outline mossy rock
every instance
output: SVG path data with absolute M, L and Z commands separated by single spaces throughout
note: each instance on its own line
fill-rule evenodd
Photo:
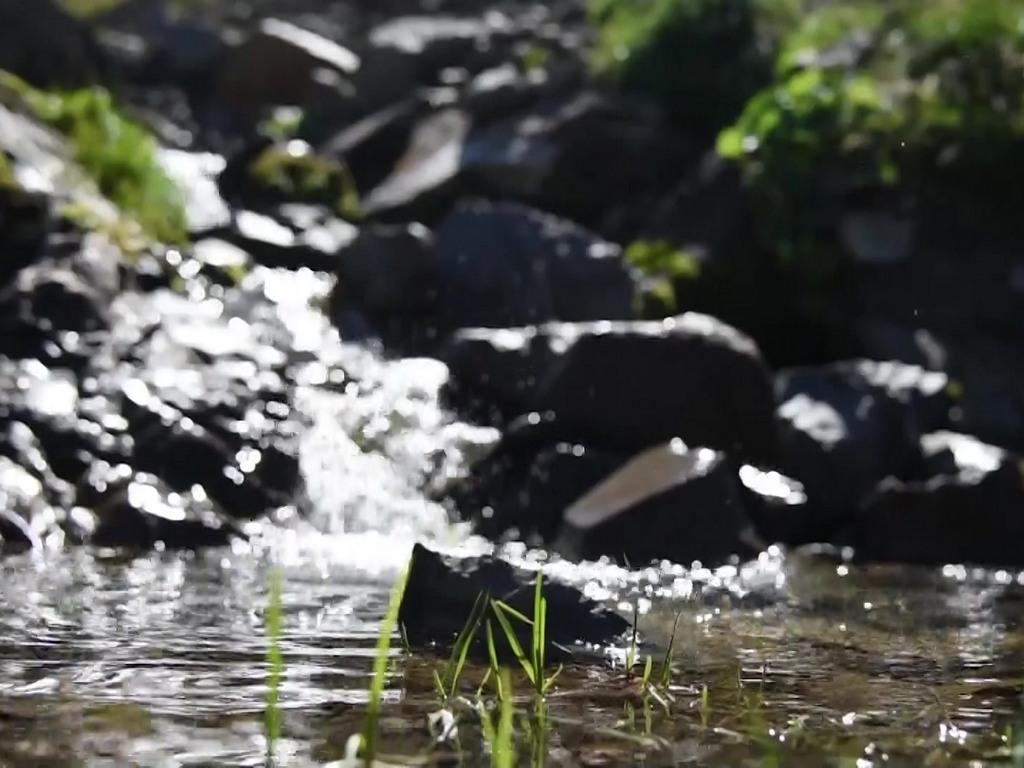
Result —
M 315 154 L 305 142 L 293 140 L 284 143 L 271 145 L 258 154 L 249 164 L 246 176 L 247 190 L 242 190 L 243 196 L 253 197 L 266 202 L 297 202 L 318 203 L 332 207 L 345 218 L 354 219 L 359 217 L 359 199 L 353 178 L 344 163 Z

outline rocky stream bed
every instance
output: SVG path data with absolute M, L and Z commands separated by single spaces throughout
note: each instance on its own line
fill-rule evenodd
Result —
M 370 699 L 373 651 L 390 588 L 418 542 L 454 557 L 454 572 L 414 570 L 403 611 L 413 648 L 393 653 L 380 733 L 387 759 L 483 764 L 494 759 L 478 722 L 460 721 L 460 738 L 435 741 L 427 717 L 439 709 L 431 677 L 438 645 L 450 645 L 479 586 L 469 558 L 496 556 L 516 567 L 480 583 L 510 596 L 540 568 L 551 585 L 552 631 L 559 643 L 590 642 L 587 654 L 568 654 L 543 727 L 516 726 L 523 765 L 1021 765 L 1024 662 L 1024 357 L 1021 344 L 1023 258 L 1013 223 L 971 239 L 971 224 L 942 218 L 942 206 L 849 194 L 832 233 L 841 255 L 840 283 L 801 283 L 767 251 L 750 182 L 698 128 L 682 130 L 649 100 L 607 85 L 587 63 L 598 32 L 584 2 L 492 2 L 68 2 L 0 0 L 0 108 L 0 766 L 341 764 Z M 637 618 L 646 653 L 675 649 L 674 671 L 654 705 L 623 667 L 629 634 L 616 616 Z M 281 579 L 280 732 L 268 743 L 266 609 L 276 579 Z M 476 688 L 487 666 L 473 659 L 466 674 Z

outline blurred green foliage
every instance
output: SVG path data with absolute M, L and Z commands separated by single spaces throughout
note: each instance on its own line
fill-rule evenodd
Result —
M 750 94 L 770 78 L 770 58 L 765 55 L 758 33 L 756 0 L 589 0 L 588 13 L 598 32 L 598 40 L 593 53 L 593 65 L 596 71 L 608 77 L 624 91 L 646 97 L 660 104 L 674 125 L 685 134 L 702 139 L 710 138 L 723 123 L 734 118 Z
M 117 109 L 109 92 L 101 88 L 89 88 L 67 92 L 48 92 L 35 89 L 9 74 L 0 72 L 0 84 L 9 92 L 17 94 L 37 119 L 50 125 L 66 136 L 76 161 L 95 182 L 100 191 L 140 225 L 149 236 L 164 243 L 180 244 L 187 240 L 187 226 L 183 200 L 179 190 L 159 162 L 157 155 L 158 146 L 152 135 Z
M 638 240 L 629 245 L 624 254 L 626 261 L 638 270 L 643 275 L 645 284 L 641 301 L 640 313 L 646 317 L 663 317 L 676 312 L 679 308 L 676 290 L 677 282 L 697 280 L 701 275 L 700 261 L 692 254 L 667 241 L 659 240 Z
M 768 240 L 785 256 L 800 259 L 821 250 L 823 240 L 833 237 L 838 216 L 851 200 L 886 199 L 893 205 L 923 207 L 940 201 L 951 210 L 968 203 L 972 221 L 981 216 L 992 222 L 1014 213 L 1022 199 L 1016 172 L 1024 158 L 1024 2 L 1020 0 L 859 0 L 847 3 L 817 3 L 783 41 L 776 64 L 776 81 L 752 97 L 735 124 L 718 135 L 719 153 L 740 163 L 753 187 Z
M 256 190 L 267 196 L 285 201 L 299 200 L 330 205 L 342 216 L 349 219 L 357 219 L 360 214 L 360 204 L 355 182 L 346 165 L 338 161 L 318 155 L 304 142 L 294 140 L 270 146 L 257 157 L 248 168 L 249 181 Z
M 10 189 L 18 187 L 14 171 L 6 154 L 0 151 L 0 188 Z

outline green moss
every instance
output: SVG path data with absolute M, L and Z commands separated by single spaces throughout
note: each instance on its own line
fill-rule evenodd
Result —
M 690 281 L 698 279 L 701 273 L 700 262 L 694 255 L 666 241 L 648 241 L 642 240 L 634 242 L 628 246 L 624 254 L 627 262 L 641 272 L 645 279 L 644 291 L 640 299 L 640 313 L 646 317 L 663 317 L 676 312 L 679 308 L 675 285 L 681 281 Z
M 298 200 L 324 203 L 332 206 L 344 217 L 352 219 L 359 217 L 359 197 L 354 181 L 345 164 L 314 154 L 304 142 L 290 141 L 283 145 L 271 146 L 256 158 L 249 168 L 249 177 L 253 186 L 267 196 L 293 201 Z
M 19 186 L 15 177 L 14 171 L 8 158 L 3 152 L 0 152 L 0 188 L 7 189 L 17 188 Z
M 854 3 L 825 5 L 810 13 L 783 43 L 777 65 L 777 81 L 751 98 L 735 124 L 718 135 L 718 152 L 741 163 L 753 187 L 764 233 L 773 248 L 790 259 L 821 259 L 834 237 L 838 218 L 852 197 L 919 204 L 940 203 L 955 211 L 960 204 L 970 205 L 971 216 L 982 215 L 996 221 L 1017 209 L 1022 201 L 1016 170 L 1024 159 L 1024 0 L 862 0 Z
M 17 95 L 38 120 L 48 124 L 66 136 L 76 161 L 95 182 L 99 190 L 122 210 L 136 220 L 149 236 L 166 243 L 184 243 L 187 239 L 187 227 L 184 206 L 180 191 L 158 162 L 156 141 L 146 129 L 128 118 L 117 109 L 109 92 L 101 88 L 90 88 L 67 92 L 47 92 L 34 89 L 8 73 L 0 73 L 0 86 Z

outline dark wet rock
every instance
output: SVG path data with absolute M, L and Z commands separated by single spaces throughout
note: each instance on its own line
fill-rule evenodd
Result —
M 443 68 L 461 64 L 476 50 L 487 49 L 496 27 L 480 17 L 456 17 L 437 14 L 418 16 L 401 16 L 382 23 L 371 30 L 368 37 L 369 45 L 376 49 L 389 49 L 408 61 L 418 78 L 425 82 L 429 82 L 433 74 Z
M 387 221 L 419 220 L 433 225 L 457 198 L 472 195 L 521 201 L 601 230 L 609 214 L 622 205 L 621 189 L 630 189 L 635 201 L 641 193 L 661 188 L 674 166 L 672 147 L 655 118 L 634 107 L 627 108 L 590 92 L 563 99 L 546 100 L 544 105 L 494 124 L 478 125 L 472 109 L 456 106 L 444 108 L 419 120 L 409 135 L 406 147 L 388 162 L 393 172 L 375 186 L 365 199 L 366 214 Z M 613 158 L 616 162 L 595 162 L 595 158 Z
M 32 484 L 22 485 L 18 476 L 9 476 L 19 480 L 18 487 L 33 488 L 31 495 L 41 501 L 45 501 L 59 507 L 65 508 L 72 502 L 74 494 L 72 486 L 53 471 L 38 440 L 29 427 L 22 422 L 10 421 L 0 435 L 0 456 L 10 460 L 21 472 L 28 473 L 36 482 Z M 42 491 L 41 496 L 36 492 L 41 487 Z
M 463 111 L 453 108 L 439 111 L 419 121 L 410 135 L 407 147 L 394 165 L 393 173 L 379 183 L 364 199 L 362 209 L 367 216 L 386 221 L 407 221 L 411 219 L 431 223 L 437 221 L 460 196 L 471 191 L 462 175 L 461 159 L 464 143 L 472 128 L 472 117 Z
M 329 207 L 339 211 L 352 204 L 350 198 L 355 192 L 349 172 L 341 162 L 334 158 L 317 154 L 309 144 L 300 140 L 276 143 L 259 140 L 229 159 L 218 179 L 219 191 L 237 207 L 247 207 L 268 210 L 275 206 L 304 203 Z
M 503 117 L 516 110 L 526 108 L 543 93 L 542 89 L 546 84 L 544 73 L 524 73 L 512 63 L 505 63 L 479 73 L 468 83 L 462 95 L 461 102 L 475 117 L 486 120 Z
M 777 379 L 780 405 L 778 411 L 783 470 L 803 482 L 810 499 L 834 520 L 853 509 L 862 497 L 886 476 L 905 477 L 912 473 L 917 456 L 917 441 L 922 432 L 941 428 L 948 420 L 949 400 L 945 375 L 893 362 L 851 361 L 820 368 L 791 369 L 780 372 Z
M 884 481 L 864 502 L 855 519 L 852 531 L 852 541 L 858 558 L 864 560 L 936 565 L 950 563 L 1015 566 L 1024 565 L 1024 552 L 1019 544 L 1024 538 L 1024 485 L 1018 462 L 1012 462 L 991 471 L 965 470 L 953 475 L 938 476 L 923 482 L 902 482 L 891 478 Z
M 349 77 L 356 75 L 360 67 L 360 58 L 349 49 L 312 31 L 280 19 L 266 18 L 247 39 L 228 53 L 215 92 L 214 103 L 223 105 L 238 114 L 256 114 L 264 108 L 283 104 L 304 106 L 311 103 L 317 90 L 315 77 L 317 70 L 324 69 Z
M 219 233 L 222 238 L 250 255 L 255 262 L 264 266 L 296 270 L 304 267 L 321 271 L 332 271 L 337 265 L 337 251 L 355 235 L 355 229 L 340 219 L 325 222 L 304 232 L 297 232 L 274 217 L 248 210 L 242 210 L 235 213 L 231 228 Z
M 213 506 L 202 497 L 174 492 L 156 477 L 143 473 L 126 473 L 120 468 L 112 468 L 113 475 L 101 497 L 92 508 L 92 519 L 87 518 L 88 542 L 96 546 L 146 549 L 161 546 L 171 549 L 195 549 L 228 545 L 233 538 L 243 535 L 220 516 Z
M 604 555 L 636 566 L 663 559 L 687 565 L 696 560 L 706 565 L 722 563 L 734 555 L 748 555 L 756 546 L 736 478 L 724 454 L 705 448 L 688 448 L 678 439 L 640 453 L 566 509 L 560 535 L 554 546 L 561 552 L 575 558 L 596 559 Z
M 405 313 L 416 314 L 431 310 L 436 303 L 437 261 L 434 248 L 434 239 L 430 231 L 421 225 L 412 224 L 405 226 L 376 225 L 363 229 L 355 239 L 338 254 L 338 287 L 332 300 L 354 305 L 371 314 Z
M 259 462 L 260 454 L 233 450 L 223 436 L 216 434 L 185 417 L 180 417 L 170 425 L 161 419 L 136 435 L 132 460 L 138 469 L 155 474 L 177 491 L 184 492 L 198 485 L 233 518 L 252 519 L 285 502 L 283 495 L 266 488 L 253 471 Z
M 775 470 L 768 470 L 747 464 L 740 467 L 738 472 L 743 503 L 750 516 L 759 537 L 766 542 L 796 546 L 828 540 L 834 533 L 834 522 L 825 517 L 810 503 L 802 483 Z
M 12 72 L 36 86 L 46 88 L 70 88 L 79 87 L 93 80 L 100 71 L 98 50 L 87 26 L 67 13 L 53 0 L 33 0 L 30 10 L 23 0 L 1 0 L 0 5 L 0 69 Z
M 19 425 L 24 434 L 25 448 L 30 444 L 39 450 L 45 461 L 46 472 L 51 469 L 57 476 L 69 482 L 76 482 L 94 458 L 118 454 L 124 447 L 81 406 L 75 376 L 67 370 L 48 369 L 36 360 L 17 361 L 0 361 L 0 420 Z
M 568 221 L 518 204 L 477 202 L 462 205 L 443 220 L 436 231 L 440 279 L 440 305 L 450 328 L 519 326 L 555 320 L 571 321 L 628 319 L 632 316 L 635 285 L 617 246 Z
M 472 520 L 476 531 L 490 539 L 507 535 L 516 540 L 552 542 L 562 524 L 563 514 L 568 507 L 622 465 L 629 456 L 588 448 L 580 444 L 562 443 L 544 446 L 539 450 L 507 438 L 498 448 L 473 467 L 469 478 L 463 481 L 452 495 L 453 502 L 466 518 Z
M 751 192 L 739 169 L 712 152 L 690 173 L 651 206 L 633 239 L 651 243 L 664 242 L 684 252 L 697 268 L 671 279 L 676 306 L 716 316 L 752 334 L 773 368 L 829 358 L 829 334 L 819 315 L 810 315 L 808 292 L 790 275 L 779 267 L 778 260 L 759 240 Z
M 42 544 L 39 535 L 32 527 L 32 520 L 43 516 L 47 506 L 43 498 L 43 486 L 38 479 L 8 458 L 0 456 L 0 547 L 29 548 L 41 548 Z
M 35 263 L 42 257 L 52 225 L 50 200 L 45 195 L 28 192 L 15 185 L 7 186 L 0 180 L 0 240 L 5 254 L 0 265 L 0 285 L 7 283 L 23 268 Z
M 1009 336 L 1000 338 L 975 332 L 964 314 L 955 330 L 933 330 L 917 324 L 904 326 L 888 322 L 866 321 L 859 324 L 857 332 L 864 349 L 870 353 L 916 364 L 947 376 L 950 381 L 955 403 L 952 422 L 956 430 L 976 435 L 982 440 L 1024 451 L 1024 358 L 1020 343 L 1011 335 L 1017 333 L 1018 323 L 1007 324 Z M 974 285 L 973 277 L 961 276 L 959 286 Z
M 361 195 L 367 195 L 390 175 L 404 152 L 417 122 L 427 109 L 427 101 L 417 96 L 405 98 L 369 115 L 328 137 L 309 136 L 309 140 L 317 143 L 318 154 L 344 161 L 354 179 Z
M 552 99 L 523 114 L 517 115 L 473 133 L 462 149 L 460 164 L 481 194 L 522 200 L 601 231 L 606 216 L 623 203 L 621 191 L 628 188 L 634 201 L 643 193 L 660 189 L 676 171 L 678 153 L 656 116 L 633 104 L 627 105 L 587 91 L 562 98 Z
M 49 264 L 42 264 L 21 270 L 15 282 L 0 293 L 0 314 L 2 312 L 4 329 L 15 329 L 20 325 L 42 332 L 59 331 L 71 331 L 82 333 L 105 329 L 108 323 L 104 309 L 105 302 L 103 294 L 72 270 Z
M 473 330 L 458 334 L 442 356 L 452 372 L 447 396 L 461 410 L 478 414 L 492 407 L 507 416 L 537 411 L 553 411 L 560 427 L 560 439 L 619 450 L 639 450 L 674 437 L 771 463 L 775 455 L 774 398 L 768 372 L 754 343 L 741 332 L 709 316 L 689 313 L 663 321 L 556 323 L 517 329 Z
M 516 571 L 508 562 L 491 557 L 457 559 L 445 557 L 418 544 L 414 548 L 398 620 L 410 643 L 416 646 L 435 645 L 443 648 L 451 645 L 466 622 L 480 593 L 503 601 L 527 616 L 533 613 L 534 587 L 531 578 Z M 544 580 L 543 591 L 548 604 L 546 637 L 551 646 L 548 658 L 554 660 L 563 655 L 560 651 L 579 645 L 601 646 L 620 643 L 629 626 L 623 618 L 602 607 L 575 588 L 552 580 Z M 503 639 L 499 651 L 504 652 Z
M 405 225 L 372 225 L 362 230 L 352 242 L 337 253 L 337 282 L 330 299 L 330 314 L 344 337 L 348 339 L 377 334 L 387 347 L 412 350 L 428 349 L 437 343 L 438 262 L 432 234 L 423 225 Z
M 941 475 L 955 475 L 962 472 L 983 473 L 998 471 L 1017 462 L 1017 457 L 1002 448 L 984 443 L 973 436 L 946 431 L 921 435 L 920 446 L 922 458 L 922 478 L 926 479 Z
M 18 514 L 10 510 L 0 509 L 0 549 L 9 547 L 18 548 L 39 549 L 42 545 L 40 539 L 32 530 L 29 524 Z
M 113 60 L 121 76 L 149 87 L 165 84 L 172 84 L 187 91 L 191 97 L 205 99 L 215 84 L 215 76 L 228 50 L 225 36 L 198 15 L 177 13 L 173 5 L 161 0 L 125 0 L 96 15 L 90 22 L 98 29 L 99 42 L 108 58 Z
M 354 311 L 368 319 L 388 346 L 430 352 L 452 330 L 472 326 L 499 327 L 551 320 L 582 320 L 598 318 L 629 318 L 632 311 L 633 279 L 616 245 L 606 242 L 574 224 L 518 204 L 476 202 L 462 205 L 444 219 L 433 238 L 423 227 L 370 227 L 351 246 L 339 254 L 338 284 L 332 299 L 332 314 L 343 331 L 352 324 L 346 313 Z

